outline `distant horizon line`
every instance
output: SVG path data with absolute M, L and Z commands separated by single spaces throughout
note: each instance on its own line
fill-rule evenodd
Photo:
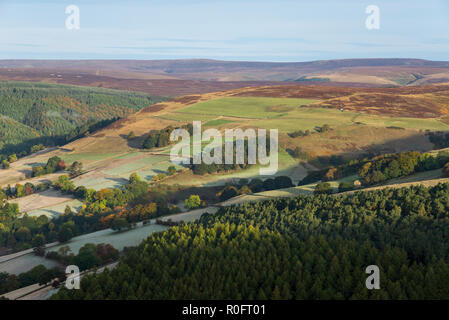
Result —
M 449 60 L 436 60 L 420 58 L 408 58 L 390 57 L 386 58 L 384 57 L 382 58 L 351 58 L 329 59 L 308 60 L 298 61 L 278 61 L 256 60 L 230 60 L 207 58 L 177 58 L 155 59 L 136 59 L 128 58 L 130 59 L 112 58 L 104 58 L 100 59 L 96 58 L 79 58 L 75 59 L 67 58 L 21 58 L 17 59 L 13 58 L 0 58 L 0 61 L 204 61 L 227 62 L 263 63 L 284 64 L 301 63 L 309 63 L 313 62 L 334 61 L 365 60 L 413 60 L 417 61 L 440 62 L 449 62 Z

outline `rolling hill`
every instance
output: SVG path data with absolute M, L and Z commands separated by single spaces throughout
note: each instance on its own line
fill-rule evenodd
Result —
M 31 156 L 12 164 L 10 169 L 4 172 L 0 171 L 0 183 L 4 185 L 12 182 L 12 177 L 18 180 L 27 178 L 33 163 L 44 163 L 50 157 L 56 155 L 61 157 L 67 162 L 82 161 L 88 172 L 75 180 L 76 184 L 98 189 L 122 185 L 133 171 L 149 182 L 157 173 L 165 173 L 170 165 L 169 155 L 170 147 L 148 150 L 142 150 L 142 143 L 151 130 L 159 130 L 171 126 L 179 126 L 199 119 L 205 129 L 213 127 L 222 131 L 227 128 L 278 128 L 280 146 L 278 175 L 289 175 L 295 183 L 302 179 L 312 167 L 304 166 L 304 161 L 315 161 L 314 165 L 320 166 L 319 160 L 334 156 L 351 159 L 367 155 L 414 150 L 423 151 L 433 150 L 434 144 L 429 140 L 428 131 L 449 131 L 449 125 L 446 121 L 447 104 L 445 98 L 449 91 L 449 86 L 441 84 L 411 87 L 387 88 L 369 88 L 289 85 L 234 89 L 229 91 L 185 96 L 162 102 L 146 107 L 87 136 L 76 140 L 58 149 L 50 150 L 45 154 Z M 173 184 L 213 186 L 220 185 L 237 178 L 258 177 L 258 166 L 251 169 L 226 174 L 206 175 L 195 175 L 189 170 L 185 170 L 173 178 L 167 178 L 164 183 Z M 340 98 L 345 104 L 344 111 L 330 103 Z M 390 96 L 405 98 L 386 103 L 380 97 Z M 379 98 L 380 104 L 372 106 L 371 97 Z M 352 105 L 348 101 L 355 96 L 361 99 Z M 301 152 L 300 158 L 295 158 L 294 151 L 299 148 Z M 324 132 L 319 131 L 325 124 L 331 129 Z M 135 139 L 127 139 L 130 132 L 135 135 Z M 419 106 L 428 111 L 419 114 Z M 305 135 L 294 135 L 301 131 L 310 133 Z
M 445 202 L 448 185 L 436 185 L 447 180 L 439 169 L 410 175 L 386 182 L 413 188 L 404 189 L 378 187 L 354 194 L 349 192 L 336 197 L 329 195 L 312 195 L 314 184 L 242 195 L 221 203 L 211 202 L 212 207 L 182 213 L 175 217 L 168 215 L 162 218 L 171 223 L 196 220 L 205 212 L 217 212 L 203 215 L 199 221 L 154 234 L 137 248 L 127 251 L 115 271 L 84 278 L 83 289 L 74 293 L 63 289 L 53 298 L 102 298 L 133 297 L 127 284 L 137 285 L 142 278 L 147 285 L 133 289 L 139 298 L 192 297 L 192 290 L 186 291 L 170 282 L 206 278 L 208 282 L 218 284 L 215 269 L 228 278 L 240 279 L 236 283 L 247 291 L 247 298 L 313 298 L 327 296 L 337 298 L 365 298 L 357 273 L 365 265 L 358 262 L 371 256 L 369 263 L 391 264 L 391 256 L 396 257 L 395 268 L 408 271 L 394 281 L 385 283 L 385 290 L 369 298 L 386 298 L 416 297 L 408 280 L 419 276 L 444 278 L 447 273 L 447 263 L 436 262 L 431 256 L 447 259 L 446 233 L 439 227 L 448 225 Z M 435 149 L 428 132 L 449 131 L 447 119 L 449 85 L 445 84 L 391 88 L 374 88 L 307 85 L 298 84 L 240 88 L 227 91 L 183 96 L 129 111 L 128 115 L 89 135 L 57 148 L 50 148 L 12 162 L 9 170 L 0 170 L 0 184 L 52 182 L 65 172 L 29 179 L 31 168 L 57 155 L 68 164 L 81 160 L 85 172 L 72 180 L 75 186 L 98 190 L 98 195 L 109 193 L 104 189 L 124 186 L 133 172 L 156 187 L 195 187 L 195 191 L 209 189 L 213 194 L 225 184 L 245 178 L 268 178 L 259 175 L 258 166 L 234 172 L 199 175 L 182 166 L 175 166 L 176 173 L 162 180 L 162 186 L 152 178 L 168 171 L 170 146 L 147 150 L 142 148 L 142 143 L 152 130 L 179 126 L 199 120 L 204 128 L 216 128 L 221 131 L 233 128 L 254 128 L 279 129 L 280 146 L 278 175 L 289 176 L 295 184 L 316 167 L 327 167 L 334 156 L 345 160 L 386 153 L 412 150 L 427 151 Z M 67 207 L 83 216 L 82 209 L 87 203 L 55 190 L 49 190 L 10 200 L 30 217 L 63 217 Z M 121 250 L 117 235 L 130 239 L 135 244 L 142 238 L 135 231 L 150 234 L 154 229 L 135 229 L 114 233 L 110 230 L 101 230 L 108 236 L 95 240 L 112 244 Z M 239 298 L 234 289 L 225 287 L 228 281 L 221 281 L 219 290 L 210 285 L 207 295 L 214 291 L 218 298 Z M 304 269 L 304 277 L 320 278 L 321 288 L 314 285 L 315 281 L 283 276 L 278 265 L 284 265 L 294 276 L 299 266 Z M 180 270 L 179 258 L 192 266 L 193 275 L 181 278 L 165 270 Z M 436 291 L 435 297 L 443 296 L 440 281 L 420 283 L 419 290 Z M 336 282 L 343 271 L 355 276 L 346 278 L 353 284 L 344 290 L 340 284 L 325 286 L 326 281 Z M 112 97 L 109 105 L 127 107 L 134 96 L 119 95 Z M 12 117 L 27 119 L 25 115 L 12 113 L 3 122 L 12 126 L 26 126 Z M 243 271 L 222 261 L 241 261 L 245 257 L 250 257 Z M 333 188 L 343 179 L 350 181 L 358 178 L 354 175 L 331 181 Z M 80 249 L 79 240 L 67 243 L 76 252 Z M 113 209 L 111 216 L 123 214 L 122 208 Z M 200 289 L 193 297 L 204 298 L 205 293 Z M 33 127 L 27 126 L 29 134 L 40 133 Z M 115 290 L 109 289 L 111 281 L 118 283 Z M 249 288 L 247 279 L 258 279 Z M 122 281 L 120 274 L 126 274 L 130 281 Z M 100 286 L 107 295 L 92 289 Z M 160 268 L 154 265 L 153 261 L 163 261 Z M 312 266 L 309 262 L 312 256 L 318 262 Z M 261 251 L 253 250 L 251 246 L 266 248 Z M 92 240 L 95 233 L 82 236 Z M 198 250 L 197 241 L 202 241 L 203 247 Z M 393 276 L 393 270 L 385 269 L 389 276 Z M 319 270 L 334 270 L 327 275 Z M 415 186 L 418 182 L 432 187 Z M 167 259 L 174 252 L 176 260 Z M 272 262 L 260 264 L 267 257 Z M 160 284 L 158 279 L 166 279 L 166 284 Z M 146 250 L 150 246 L 161 250 Z M 142 271 L 142 266 L 154 269 Z M 357 258 L 347 260 L 348 254 Z M 134 259 L 138 255 L 146 261 Z M 299 158 L 296 149 L 302 150 Z M 222 256 L 225 251 L 234 253 Z
M 335 137 L 336 142 L 347 129 L 355 128 L 362 132 L 367 131 L 366 144 L 383 144 L 381 140 L 375 142 L 371 140 L 377 136 L 379 129 L 389 133 L 383 138 L 391 140 L 404 138 L 407 133 L 416 136 L 423 136 L 426 129 L 437 131 L 447 129 L 445 117 L 448 109 L 447 100 L 449 85 L 430 85 L 421 87 L 393 88 L 351 88 L 308 86 L 270 86 L 254 88 L 245 88 L 208 94 L 184 96 L 147 107 L 132 115 L 113 124 L 91 136 L 72 143 L 68 147 L 85 153 L 102 148 L 109 150 L 121 151 L 129 147 L 128 142 L 124 137 L 132 130 L 139 138 L 135 142 L 137 146 L 150 129 L 161 129 L 171 125 L 177 125 L 195 120 L 200 120 L 213 126 L 215 119 L 227 120 L 219 122 L 219 129 L 254 126 L 264 128 L 277 128 L 286 136 L 290 132 L 300 129 L 311 129 L 327 123 L 341 131 L 320 135 L 321 139 L 326 136 Z M 403 97 L 386 104 L 383 102 L 376 105 L 372 103 L 372 96 L 381 99 L 392 96 Z M 341 98 L 345 106 L 342 112 L 340 106 L 333 102 Z M 355 96 L 359 99 L 351 105 L 345 102 Z M 346 141 L 348 146 L 356 136 Z M 303 140 L 314 138 L 310 136 Z M 418 143 L 416 147 L 424 146 Z M 275 107 L 268 110 L 269 106 Z M 418 112 L 421 106 L 422 112 Z M 354 150 L 359 148 L 354 146 Z
M 142 108 L 162 100 L 162 98 L 154 97 L 145 94 L 97 88 L 91 88 L 63 85 L 39 83 L 15 82 L 0 82 L 0 134 L 2 138 L 0 144 L 1 153 L 24 149 L 38 143 L 54 144 L 64 142 L 67 135 L 71 136 L 68 140 L 75 138 L 81 132 L 78 131 L 82 126 L 87 128 L 101 121 L 121 118 L 133 113 Z
M 41 81 L 110 88 L 146 92 L 153 95 L 176 96 L 191 94 L 199 94 L 224 90 L 229 90 L 249 86 L 274 85 L 278 82 L 285 83 L 296 82 L 303 85 L 320 83 L 320 85 L 389 86 L 418 85 L 449 82 L 449 63 L 442 61 L 432 61 L 416 59 L 354 59 L 283 63 L 267 62 L 223 61 L 198 59 L 188 60 L 0 60 L 0 79 L 9 80 Z

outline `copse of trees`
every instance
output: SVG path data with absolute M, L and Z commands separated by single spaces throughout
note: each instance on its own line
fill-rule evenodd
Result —
M 150 132 L 148 136 L 143 142 L 142 147 L 145 149 L 159 148 L 167 146 L 173 143 L 170 139 L 170 135 L 177 127 L 169 126 L 160 130 L 154 130 Z M 193 132 L 193 124 L 189 124 L 179 127 L 188 131 L 192 136 Z
M 443 167 L 449 160 L 449 153 L 445 152 L 439 152 L 436 157 L 427 153 L 413 152 L 405 152 L 401 153 L 377 157 L 367 162 L 359 169 L 358 174 L 363 180 L 363 185 L 370 185 L 396 178 L 409 175 L 417 172 L 437 169 Z
M 65 265 L 75 265 L 79 267 L 81 271 L 87 270 L 107 264 L 118 260 L 119 256 L 119 251 L 109 244 L 102 243 L 98 244 L 87 243 L 81 247 L 76 255 L 72 253 L 70 247 L 66 246 L 61 247 L 58 251 L 50 251 L 46 254 L 46 258 L 55 260 Z
M 57 190 L 60 190 L 62 193 L 67 194 L 73 194 L 75 190 L 75 186 L 73 182 L 68 179 L 70 178 L 66 175 L 62 175 L 58 177 L 58 179 L 53 183 L 53 187 Z
M 338 188 L 338 192 L 343 192 L 350 191 L 354 189 L 355 189 L 354 182 L 345 181 L 340 183 Z
M 42 191 L 46 190 L 50 187 L 50 183 L 42 183 L 35 185 L 29 182 L 28 182 L 23 185 L 21 184 L 17 184 L 13 187 L 12 188 L 10 184 L 4 189 L 0 189 L 0 203 L 6 200 L 18 198 L 33 194 L 33 193 Z
M 229 183 L 221 190 L 217 193 L 217 197 L 220 201 L 224 201 L 236 196 L 244 194 L 248 194 L 278 189 L 293 187 L 294 185 L 290 177 L 286 176 L 278 176 L 273 179 L 271 178 L 266 179 L 263 181 L 257 178 L 248 181 L 248 179 L 242 179 L 236 184 Z
M 288 137 L 289 136 L 292 138 L 309 136 L 315 133 L 323 133 L 332 130 L 332 129 L 329 124 L 325 124 L 322 126 L 316 126 L 313 131 L 308 129 L 303 131 L 304 130 L 299 130 L 288 133 Z
M 314 190 L 314 194 L 329 194 L 333 193 L 333 189 L 330 184 L 331 183 L 326 182 L 322 182 L 317 184 Z
M 312 133 L 311 131 L 307 129 L 308 130 L 302 131 L 304 130 L 298 130 L 287 134 L 292 138 L 307 136 L 311 135 Z
M 3 169 L 8 169 L 10 168 L 10 164 L 17 161 L 18 159 L 18 157 L 16 153 L 14 153 L 7 156 L 8 155 L 0 155 L 0 160 Z
M 174 175 L 176 172 L 177 171 L 175 166 L 172 165 L 168 167 L 167 170 L 167 175 L 170 176 Z
M 82 174 L 83 172 L 83 167 L 82 162 L 76 161 L 74 161 L 70 166 L 68 169 L 68 171 L 70 175 L 71 178 L 74 178 Z
M 10 167 L 10 162 L 5 159 L 1 161 L 2 165 L 2 168 L 5 169 L 9 169 Z
M 246 138 L 243 142 L 243 161 L 238 161 L 237 156 L 237 145 L 235 141 L 233 142 L 232 151 L 232 163 L 226 164 L 226 153 L 225 151 L 227 147 L 226 144 L 222 146 L 221 164 L 211 163 L 213 164 L 207 164 L 203 161 L 198 164 L 191 163 L 190 168 L 194 174 L 201 175 L 209 174 L 220 173 L 239 170 L 246 169 L 251 167 L 254 165 L 248 163 L 248 153 L 249 143 Z M 266 146 L 270 146 L 269 138 L 270 137 L 266 137 Z M 213 150 L 210 152 L 211 156 L 215 156 Z M 267 155 L 269 155 L 269 150 L 267 150 Z M 258 143 L 257 138 L 255 143 Z
M 32 169 L 32 176 L 35 177 L 41 176 L 46 174 L 50 174 L 59 171 L 66 169 L 66 165 L 64 161 L 59 157 L 55 156 L 48 159 L 46 164 L 44 167 L 40 166 L 34 166 Z
M 442 131 L 436 132 L 432 132 L 430 131 L 425 134 L 429 137 L 429 141 L 433 143 L 435 148 L 440 149 L 446 148 L 449 147 L 449 133 L 447 132 L 440 132 Z
M 298 185 L 303 185 L 319 181 L 328 181 L 337 180 L 357 173 L 361 178 L 363 185 L 371 185 L 383 182 L 388 180 L 405 176 L 419 172 L 442 168 L 449 160 L 449 152 L 445 151 L 441 151 L 434 155 L 434 154 L 412 151 L 393 154 L 387 154 L 369 158 L 357 159 L 350 160 L 343 164 L 330 166 L 323 169 L 310 172 L 304 179 L 300 181 Z
M 290 153 L 294 158 L 302 160 L 308 160 L 312 158 L 311 154 L 308 152 L 304 151 L 298 146 L 296 146 L 293 150 L 289 150 Z
M 10 168 L 10 164 L 16 161 L 21 157 L 28 156 L 26 155 L 32 154 L 44 149 L 45 148 L 43 144 L 32 145 L 29 151 L 23 150 L 18 154 L 14 153 L 10 155 L 0 154 L 0 160 L 2 169 L 8 169 Z
M 443 177 L 449 177 L 449 162 L 445 164 L 442 170 L 442 173 Z
M 193 210 L 191 209 L 196 209 L 198 208 L 207 206 L 207 204 L 199 198 L 201 197 L 197 195 L 190 195 L 189 197 L 185 199 L 184 203 L 184 207 Z

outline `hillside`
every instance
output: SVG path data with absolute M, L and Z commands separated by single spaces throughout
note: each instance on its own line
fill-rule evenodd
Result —
M 449 82 L 449 63 L 442 61 L 432 61 L 416 59 L 353 59 L 282 63 L 268 62 L 224 61 L 200 59 L 188 60 L 0 60 L 0 79 L 14 80 L 40 81 L 91 86 L 101 86 L 111 88 L 147 92 L 156 95 L 176 96 L 234 89 L 250 85 L 257 86 L 253 81 L 265 81 L 261 85 L 274 85 L 276 81 L 292 82 L 297 81 L 301 84 L 316 83 L 327 86 L 327 82 L 353 85 L 388 86 L 417 85 Z
M 332 87 L 310 86 L 306 87 L 294 86 L 275 86 L 254 88 L 250 88 L 236 94 L 237 96 L 270 97 L 299 98 L 313 98 L 321 100 L 311 106 L 315 107 L 341 109 L 348 111 L 360 112 L 364 113 L 412 118 L 434 118 L 446 115 L 449 109 L 449 83 L 442 83 L 442 84 L 392 88 L 376 88 Z
M 124 117 L 135 112 L 162 99 L 157 97 L 151 97 L 145 94 L 119 91 L 106 89 L 81 87 L 40 83 L 12 82 L 0 82 L 0 112 L 2 116 L 0 124 L 0 134 L 2 138 L 0 144 L 1 152 L 21 151 L 35 144 L 42 143 L 63 143 L 67 135 L 71 134 L 73 138 L 77 136 L 76 130 L 84 126 L 90 126 L 103 120 L 109 120 Z
M 372 147 L 388 149 L 389 142 L 398 147 L 401 140 L 415 140 L 415 147 L 419 149 L 432 149 L 422 130 L 445 130 L 449 128 L 445 121 L 448 105 L 449 85 L 431 85 L 421 87 L 384 89 L 327 87 L 315 86 L 272 86 L 236 89 L 225 92 L 185 96 L 151 106 L 115 123 L 94 135 L 70 144 L 68 148 L 75 149 L 79 152 L 88 152 L 103 148 L 118 151 L 128 148 L 128 141 L 122 137 L 132 131 L 142 138 L 135 140 L 134 145 L 138 144 L 151 129 L 160 129 L 168 126 L 200 120 L 212 127 L 216 120 L 220 120 L 218 129 L 254 126 L 264 128 L 278 128 L 283 134 L 281 138 L 284 147 L 289 149 L 291 143 L 295 144 L 299 140 L 288 137 L 287 133 L 299 130 L 313 129 L 326 123 L 338 130 L 338 134 L 331 132 L 320 135 L 321 144 L 314 146 L 316 155 L 339 152 L 344 153 Z M 379 104 L 372 106 L 371 97 L 381 99 L 387 96 L 405 97 L 386 104 L 380 100 Z M 313 136 L 301 138 L 301 143 L 315 143 L 317 136 Z M 333 148 L 325 147 L 329 144 L 321 139 L 327 136 L 334 144 Z M 339 110 L 340 105 L 333 102 L 341 98 L 344 105 L 344 112 Z M 352 104 L 347 102 L 355 95 L 359 99 Z M 366 132 L 359 137 L 353 135 L 352 131 Z M 290 106 L 276 108 L 277 104 L 283 106 L 290 103 Z M 275 107 L 268 110 L 270 104 Z M 267 98 L 275 98 L 271 102 Z M 219 103 L 227 101 L 227 105 Z
M 447 294 L 441 281 L 447 276 L 447 185 L 435 185 L 448 179 L 440 179 L 442 170 L 425 171 L 386 182 L 404 186 L 416 185 L 415 181 L 430 179 L 432 187 L 388 188 L 338 195 L 311 195 L 316 184 L 254 193 L 231 198 L 223 203 L 218 203 L 218 192 L 226 184 L 257 178 L 268 180 L 274 176 L 260 176 L 257 166 L 238 171 L 198 174 L 184 166 L 176 166 L 170 176 L 170 145 L 144 150 L 142 144 L 152 130 L 184 125 L 200 119 L 203 128 L 216 128 L 222 132 L 229 128 L 279 128 L 280 147 L 278 176 L 288 176 L 296 184 L 310 171 L 348 160 L 391 152 L 414 150 L 427 151 L 435 149 L 428 132 L 449 131 L 446 119 L 448 86 L 443 84 L 398 88 L 373 88 L 299 85 L 251 87 L 213 93 L 184 96 L 148 106 L 89 135 L 61 147 L 44 150 L 13 162 L 9 170 L 0 170 L 0 184 L 52 182 L 66 172 L 58 172 L 30 179 L 31 167 L 42 165 L 52 156 L 58 156 L 68 164 L 81 160 L 84 172 L 72 180 L 72 190 L 82 186 L 89 189 L 81 199 L 77 193 L 65 194 L 53 189 L 8 200 L 26 214 L 23 223 L 29 223 L 35 239 L 40 227 L 47 241 L 58 239 L 68 227 L 76 237 L 67 244 L 76 254 L 87 241 L 112 243 L 119 250 L 150 235 L 138 248 L 126 251 L 116 269 L 84 278 L 81 289 L 74 292 L 61 289 L 54 299 L 138 298 L 143 299 L 203 298 L 232 299 L 388 299 L 445 298 Z M 363 269 L 370 264 L 379 265 L 383 275 L 382 290 L 366 293 Z M 162 233 L 167 227 L 148 223 L 129 230 L 116 229 L 119 222 L 129 225 L 162 215 L 166 225 L 195 220 L 205 212 L 217 212 L 203 215 L 199 222 L 174 227 Z M 29 254 L 1 266 L 8 272 L 15 272 L 15 266 L 26 261 L 23 273 L 36 264 L 30 260 L 47 261 Z M 188 212 L 184 200 L 190 194 L 197 194 L 208 201 L 208 207 Z M 8 224 L 17 243 L 30 245 L 11 218 Z M 58 232 L 49 232 L 39 221 L 50 223 L 48 218 L 58 225 Z M 6 235 L 2 237 L 8 248 L 15 248 Z M 385 95 L 398 98 L 386 104 Z M 332 104 L 338 98 L 347 108 Z M 65 243 L 48 250 L 55 253 Z M 342 179 L 352 181 L 358 177 L 353 175 Z M 337 186 L 340 181 L 334 180 L 331 187 Z M 369 104 L 374 97 L 379 104 Z M 174 218 L 169 214 L 180 212 Z
M 9 170 L 0 172 L 0 184 L 4 185 L 28 178 L 32 165 L 45 163 L 48 158 L 57 155 L 67 162 L 82 161 L 88 172 L 74 180 L 76 184 L 98 189 L 122 185 L 132 172 L 137 172 L 143 179 L 150 181 L 159 173 L 165 173 L 171 164 L 169 157 L 170 147 L 142 151 L 142 143 L 150 131 L 191 123 L 195 120 L 202 121 L 203 128 L 216 128 L 222 131 L 228 128 L 279 128 L 279 175 L 289 175 L 296 184 L 314 167 L 303 165 L 306 160 L 317 166 L 326 166 L 326 160 L 333 156 L 351 159 L 366 155 L 414 150 L 427 151 L 434 149 L 434 145 L 430 141 L 427 131 L 449 131 L 449 125 L 445 121 L 447 106 L 445 100 L 449 90 L 447 85 L 434 85 L 400 88 L 353 88 L 291 85 L 287 86 L 267 86 L 256 88 L 244 88 L 221 92 L 186 96 L 154 104 L 109 125 L 88 136 L 71 142 L 60 149 L 51 150 L 47 153 L 29 157 L 12 164 Z M 258 177 L 259 168 L 256 166 L 250 169 L 226 174 L 196 175 L 189 170 L 185 170 L 174 177 L 165 179 L 163 183 L 187 185 L 221 185 L 234 179 Z M 400 99 L 388 104 L 370 105 L 371 96 L 382 97 L 386 95 L 402 97 L 416 107 L 407 114 L 409 104 Z M 346 109 L 323 107 L 336 99 L 342 99 Z M 360 98 L 354 107 L 348 102 L 354 95 Z M 427 112 L 419 114 L 419 103 Z M 320 129 L 324 124 L 330 128 L 324 132 Z M 131 131 L 135 135 L 134 139 L 127 138 Z

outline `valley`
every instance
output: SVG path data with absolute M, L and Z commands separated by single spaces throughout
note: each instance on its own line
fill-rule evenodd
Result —
M 192 236 L 186 228 L 203 226 L 208 231 L 223 228 L 218 221 L 212 222 L 214 214 L 225 220 L 241 209 L 243 214 L 251 214 L 257 208 L 285 201 L 302 208 L 296 201 L 305 203 L 321 197 L 344 197 L 349 202 L 365 193 L 369 196 L 383 192 L 390 198 L 392 190 L 414 190 L 418 188 L 442 188 L 449 180 L 443 169 L 448 143 L 449 83 L 426 84 L 417 80 L 405 86 L 380 87 L 398 80 L 373 81 L 370 70 L 351 85 L 335 82 L 336 77 L 326 73 L 314 75 L 330 77 L 330 82 L 285 81 L 270 83 L 267 79 L 271 71 L 246 83 L 234 73 L 236 83 L 223 83 L 222 87 L 193 88 L 189 94 L 173 97 L 153 95 L 138 85 L 127 91 L 94 88 L 98 83 L 82 83 L 91 87 L 44 83 L 8 81 L 0 83 L 0 110 L 7 125 L 0 126 L 0 133 L 8 139 L 3 148 L 3 160 L 9 162 L 0 172 L 0 184 L 5 191 L 3 211 L 5 218 L 0 219 L 0 252 L 6 259 L 0 260 L 0 271 L 19 276 L 42 264 L 47 268 L 60 267 L 75 259 L 85 246 L 109 244 L 119 251 L 121 257 L 128 257 L 128 250 L 141 250 L 142 243 L 156 241 L 178 230 L 187 238 Z M 271 176 L 259 175 L 260 164 L 224 170 L 198 172 L 190 165 L 173 164 L 170 159 L 171 143 L 166 141 L 162 146 L 144 147 L 145 141 L 156 132 L 159 138 L 166 129 L 191 125 L 195 121 L 201 121 L 203 130 L 213 128 L 223 133 L 228 129 L 277 129 L 279 133 L 278 172 Z M 384 157 L 390 166 L 389 155 L 408 155 L 411 151 L 419 154 L 413 168 L 406 172 L 407 164 L 401 163 L 402 172 L 387 178 L 385 164 L 379 164 L 378 170 L 385 174 L 380 180 L 369 180 L 360 173 L 366 163 L 374 164 Z M 39 176 L 33 176 L 37 166 L 45 167 L 50 159 L 57 159 L 59 168 Z M 120 75 L 147 81 L 185 81 L 173 79 L 151 79 L 141 71 Z M 42 81 L 35 73 L 22 71 L 30 78 L 13 76 L 14 80 Z M 223 230 L 223 237 L 245 237 L 239 232 L 260 232 L 249 229 L 235 231 L 232 235 Z M 30 248 L 40 248 L 46 243 L 51 245 L 44 249 L 45 255 L 36 255 Z M 205 70 L 195 81 L 214 81 Z M 261 240 L 270 242 L 272 236 L 261 231 Z M 119 69 L 108 69 L 107 77 L 119 74 Z M 187 201 L 197 195 L 200 202 L 194 206 Z M 75 162 L 82 165 L 75 175 L 71 170 Z M 60 254 L 67 245 L 74 255 Z M 259 297 L 263 297 L 274 289 L 266 287 Z M 56 297 L 67 298 L 70 294 L 63 290 Z M 25 194 L 18 194 L 17 190 L 23 187 Z M 319 191 L 327 183 L 329 190 Z M 319 172 L 321 176 L 313 179 L 313 174 Z M 134 82 L 122 80 L 132 87 Z M 121 265 L 131 262 L 126 258 Z
M 449 127 L 445 120 L 447 105 L 444 100 L 439 101 L 437 97 L 449 96 L 449 85 L 426 86 L 422 88 L 372 89 L 328 87 L 313 87 L 290 86 L 281 86 L 237 89 L 229 91 L 181 97 L 148 106 L 89 135 L 63 146 L 42 151 L 14 162 L 8 170 L 0 170 L 0 182 L 3 186 L 27 183 L 52 182 L 65 173 L 58 173 L 30 179 L 31 167 L 45 162 L 49 157 L 58 156 L 68 164 L 77 161 L 82 161 L 85 173 L 73 179 L 75 185 L 97 190 L 120 187 L 126 184 L 131 173 L 136 173 L 150 184 L 156 175 L 166 173 L 171 164 L 169 155 L 170 147 L 158 148 L 154 150 L 142 150 L 141 143 L 151 130 L 185 124 L 200 120 L 204 128 L 214 127 L 223 132 L 227 129 L 252 128 L 279 129 L 279 176 L 288 175 L 296 184 L 318 165 L 316 159 L 336 154 L 346 159 L 353 159 L 370 153 L 375 154 L 410 151 L 430 151 L 434 147 L 426 135 L 426 131 L 447 131 Z M 322 106 L 342 97 L 357 95 L 370 102 L 370 96 L 365 96 L 364 92 L 376 95 L 394 94 L 395 91 L 418 102 L 429 100 L 435 112 L 416 117 L 413 113 L 406 117 L 404 112 L 395 117 L 395 111 L 408 108 L 407 102 L 398 102 L 396 107 L 383 110 L 373 106 L 365 109 L 354 109 L 346 102 L 344 110 Z M 19 206 L 19 210 L 33 216 L 45 215 L 52 216 L 62 214 L 67 205 L 77 212 L 83 204 L 71 196 L 62 195 L 57 191 L 46 191 L 14 200 Z M 179 172 L 173 177 L 169 176 L 164 179 L 163 184 L 191 186 L 220 186 L 243 179 L 258 178 L 258 166 L 243 171 L 208 175 L 195 175 L 186 167 L 174 165 Z M 310 135 L 291 138 L 289 134 L 298 130 L 314 132 Z M 301 158 L 295 158 L 292 153 L 297 147 L 306 155 Z M 325 125 L 330 127 L 329 132 L 316 132 L 315 129 Z M 136 137 L 131 140 L 127 139 L 128 132 L 133 132 Z

